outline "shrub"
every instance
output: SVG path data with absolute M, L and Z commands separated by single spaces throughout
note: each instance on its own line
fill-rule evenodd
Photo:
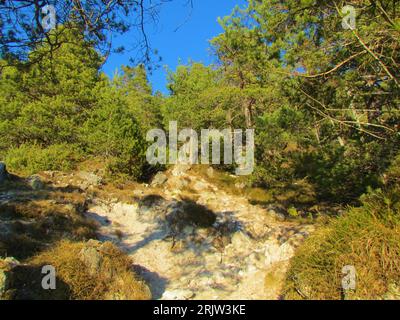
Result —
M 363 206 L 359 208 L 350 208 L 348 212 L 314 234 L 305 243 L 297 252 L 291 263 L 285 284 L 284 295 L 285 299 L 339 299 L 343 298 L 366 299 L 377 299 L 384 298 L 392 286 L 400 286 L 400 201 L 399 190 L 384 192 L 377 190 L 362 197 Z M 343 266 L 354 266 L 357 274 L 355 291 L 346 293 L 342 291 Z
M 361 195 L 367 191 L 368 187 L 375 188 L 379 188 L 381 185 L 379 175 L 384 172 L 389 164 L 390 155 L 392 153 L 390 144 L 386 145 L 376 142 L 362 143 L 350 141 L 344 146 L 340 146 L 335 140 L 322 147 L 317 151 L 313 151 L 303 154 L 298 158 L 297 163 L 296 175 L 299 177 L 308 177 L 310 182 L 314 185 L 319 199 L 332 202 L 354 203 Z
M 386 172 L 383 176 L 384 183 L 389 186 L 398 185 L 400 185 L 400 153 L 392 162 L 390 166 Z
M 13 147 L 8 150 L 5 157 L 5 161 L 9 169 L 16 172 L 29 175 L 40 171 L 51 170 L 57 170 L 64 171 L 72 169 L 81 156 L 79 149 L 75 145 L 65 144 L 60 144 L 52 145 L 46 148 L 44 148 L 39 145 L 34 144 L 32 145 L 24 144 L 18 147 Z
M 257 165 L 253 174 L 253 179 L 256 184 L 266 186 L 274 185 L 279 181 L 290 181 L 295 178 L 296 161 L 297 155 L 302 153 L 308 146 L 312 140 L 307 121 L 302 113 L 290 107 L 284 106 L 271 113 L 267 113 L 262 117 L 258 119 L 256 129 L 256 161 Z
M 291 207 L 288 209 L 288 213 L 290 217 L 295 218 L 299 216 L 299 213 L 295 207 Z
M 137 179 L 141 178 L 146 167 L 146 160 L 145 156 L 146 150 L 146 144 L 140 131 L 140 127 L 133 115 L 125 106 L 122 98 L 118 98 L 117 92 L 111 97 L 106 95 L 107 91 L 102 98 L 100 106 L 93 110 L 88 121 L 85 125 L 82 132 L 82 141 L 87 147 L 88 152 L 97 156 L 102 156 L 108 159 L 108 169 L 110 174 L 117 175 L 125 175 Z

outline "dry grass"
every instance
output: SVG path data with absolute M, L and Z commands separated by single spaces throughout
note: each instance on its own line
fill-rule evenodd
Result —
M 95 189 L 96 196 L 106 199 L 115 199 L 120 202 L 129 203 L 134 203 L 134 197 L 135 191 L 144 189 L 143 186 L 135 182 L 125 181 L 117 183 L 119 182 L 108 183 L 104 185 L 100 186 Z
M 50 244 L 65 238 L 79 241 L 97 237 L 95 234 L 96 227 L 93 223 L 86 219 L 83 214 L 87 207 L 85 196 L 77 192 L 67 192 L 59 190 L 46 190 L 34 191 L 9 189 L 17 192 L 14 199 L 6 204 L 0 205 L 0 223 L 7 232 L 0 232 L 0 256 L 12 256 L 18 259 L 23 260 L 36 254 L 50 245 Z M 16 188 L 15 184 L 11 187 Z
M 294 205 L 305 212 L 317 203 L 316 193 L 312 185 L 306 179 L 294 181 L 292 184 L 281 183 L 267 188 L 251 186 L 252 184 L 248 177 L 244 176 L 235 177 L 225 172 L 215 169 L 214 169 L 212 177 L 208 176 L 207 173 L 208 166 L 204 165 L 198 165 L 192 167 L 191 172 L 211 182 L 219 188 L 232 195 L 245 197 L 251 204 L 256 205 L 267 206 L 271 204 L 279 204 L 287 209 Z
M 106 243 L 98 247 L 100 253 L 102 258 L 100 268 L 95 272 L 91 272 L 87 265 L 80 259 L 81 251 L 88 245 L 82 242 L 75 243 L 68 241 L 61 241 L 48 250 L 34 257 L 28 261 L 29 268 L 25 267 L 16 270 L 15 291 L 14 298 L 45 299 L 102 300 L 112 299 L 137 300 L 144 300 L 152 298 L 150 292 L 146 284 L 133 273 L 132 268 L 132 263 L 127 256 L 110 243 Z M 40 285 L 42 276 L 40 272 L 42 266 L 51 265 L 56 268 L 57 284 L 57 290 L 48 292 L 42 289 Z
M 274 198 L 271 192 L 268 192 L 267 190 L 260 188 L 249 188 L 245 190 L 245 195 L 251 204 L 266 204 L 270 203 L 274 201 Z
M 400 210 L 399 193 L 384 194 L 378 191 L 364 199 L 363 207 L 349 209 L 346 214 L 336 219 L 331 224 L 317 232 L 305 242 L 292 260 L 291 265 L 286 281 L 284 295 L 286 299 L 341 299 L 345 298 L 358 299 L 381 299 L 387 294 L 391 286 L 399 286 L 400 282 Z M 343 292 L 341 283 L 343 277 L 342 268 L 347 265 L 355 267 L 357 273 L 356 288 L 354 292 Z
M 40 190 L 32 190 L 27 184 L 25 180 L 18 177 L 2 185 L 0 191 L 6 191 L 13 194 L 13 199 L 6 204 L 0 205 L 0 224 L 2 228 L 0 234 L 0 256 L 12 256 L 24 263 L 12 270 L 12 289 L 7 291 L 6 299 L 131 299 L 135 300 L 150 299 L 151 294 L 146 284 L 133 273 L 131 269 L 132 263 L 129 258 L 110 243 L 98 244 L 101 255 L 101 265 L 99 270 L 93 273 L 80 258 L 80 251 L 87 246 L 86 240 L 96 238 L 96 225 L 85 218 L 84 213 L 87 209 L 87 196 L 77 187 L 62 179 L 70 179 L 70 175 L 60 175 L 56 177 L 47 178 L 41 175 L 46 187 Z M 57 276 L 57 290 L 42 290 L 41 283 L 43 276 L 41 269 L 43 265 L 51 265 L 56 268 Z M 59 180 L 68 187 L 55 187 L 50 184 L 51 180 Z M 116 193 L 122 193 L 117 187 L 111 186 L 99 191 L 112 195 L 107 188 L 114 188 Z M 126 197 L 132 197 L 133 185 L 126 189 Z M 121 231 L 118 236 L 123 236 Z

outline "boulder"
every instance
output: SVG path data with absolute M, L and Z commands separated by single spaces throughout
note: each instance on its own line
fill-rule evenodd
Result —
M 234 248 L 241 249 L 247 248 L 250 244 L 251 246 L 251 240 L 244 232 L 240 231 L 236 232 L 235 232 L 231 238 L 231 243 Z
M 151 186 L 156 187 L 156 186 L 160 186 L 164 184 L 165 184 L 168 179 L 168 177 L 162 172 L 160 172 L 156 174 L 151 183 Z
M 96 276 L 100 274 L 106 279 L 110 280 L 115 279 L 116 273 L 116 269 L 111 265 L 107 261 L 107 256 L 109 256 L 110 248 L 112 251 L 113 245 L 111 242 L 105 242 L 103 243 L 97 240 L 90 239 L 86 244 L 79 252 L 79 260 L 87 267 L 89 272 L 92 276 Z
M 80 251 L 79 256 L 80 260 L 85 264 L 89 271 L 90 275 L 95 275 L 99 273 L 101 269 L 103 258 L 101 254 L 95 246 L 89 246 L 85 247 Z
M 269 241 L 271 242 L 266 243 L 265 252 L 265 266 L 267 267 L 277 262 L 286 261 L 293 257 L 294 253 L 294 248 L 287 242 L 286 242 L 281 245 L 278 243 L 274 241 Z
M 5 163 L 1 162 L 0 163 L 0 183 L 1 183 L 7 179 L 8 174 L 7 172 Z
M 285 207 L 281 205 L 273 204 L 269 205 L 268 205 L 266 209 L 268 210 L 268 214 L 276 219 L 276 220 L 281 221 L 285 221 L 286 219 L 287 211 Z

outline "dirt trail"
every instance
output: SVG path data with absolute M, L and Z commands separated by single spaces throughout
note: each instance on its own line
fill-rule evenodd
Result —
M 265 209 L 249 204 L 244 197 L 228 194 L 204 178 L 192 174 L 190 170 L 180 167 L 176 167 L 166 174 L 167 181 L 162 182 L 161 189 L 144 188 L 142 199 L 128 204 L 96 198 L 87 215 L 101 224 L 99 231 L 101 239 L 113 241 L 129 254 L 137 265 L 136 269 L 148 282 L 155 299 L 278 299 L 289 260 L 292 256 L 295 248 L 313 231 L 313 227 L 279 220 Z M 203 220 L 193 220 L 192 212 L 198 215 L 204 215 Z

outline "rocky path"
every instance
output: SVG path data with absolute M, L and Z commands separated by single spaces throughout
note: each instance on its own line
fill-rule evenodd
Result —
M 192 174 L 190 170 L 180 167 L 176 167 L 161 178 L 158 188 L 149 187 L 136 192 L 141 195 L 137 201 L 126 203 L 95 198 L 87 214 L 91 218 L 96 220 L 101 226 L 99 230 L 101 239 L 113 241 L 129 254 L 137 265 L 136 270 L 148 281 L 154 299 L 216 299 L 220 300 L 239 299 L 279 299 L 282 282 L 290 259 L 295 249 L 313 230 L 312 226 L 283 221 L 265 209 L 249 204 L 245 198 L 228 194 L 211 183 L 206 179 Z

